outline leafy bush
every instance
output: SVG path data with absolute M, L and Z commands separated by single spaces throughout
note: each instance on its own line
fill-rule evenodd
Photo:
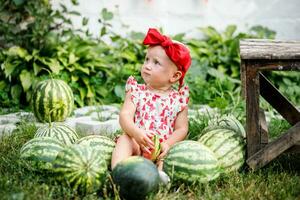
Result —
M 229 24 L 223 32 L 219 32 L 211 26 L 200 29 L 205 36 L 204 40 L 192 39 L 185 41 L 191 50 L 191 52 L 193 59 L 192 67 L 187 74 L 187 83 L 189 84 L 191 92 L 191 98 L 193 103 L 197 103 L 208 104 L 213 107 L 217 107 L 223 110 L 227 108 L 232 109 L 242 110 L 241 106 L 240 91 L 241 89 L 240 84 L 240 68 L 239 45 L 239 40 L 245 38 L 269 38 L 271 39 L 275 37 L 275 32 L 265 27 L 259 26 L 254 26 L 246 33 L 236 33 L 237 26 Z M 230 108 L 227 106 L 231 105 Z
M 5 76 L 8 80 L 0 82 L 3 88 L 10 88 L 10 94 L 18 100 L 22 94 L 26 93 L 26 100 L 24 104 L 30 101 L 32 89 L 36 83 L 42 79 L 48 78 L 48 73 L 45 69 L 49 69 L 52 73 L 52 77 L 63 79 L 72 87 L 77 105 L 82 106 L 102 101 L 111 102 L 119 102 L 122 97 L 124 84 L 127 76 L 136 72 L 139 67 L 138 60 L 142 60 L 139 54 L 143 54 L 142 45 L 137 46 L 133 40 L 121 40 L 112 47 L 101 41 L 97 41 L 89 39 L 84 39 L 79 36 L 74 36 L 62 43 L 56 45 L 52 52 L 52 55 L 42 55 L 41 51 L 36 49 L 30 54 L 27 50 L 20 47 L 14 46 L 2 52 L 2 59 L 4 60 L 1 66 Z
M 72 88 L 74 93 L 76 106 L 81 106 L 99 103 L 105 103 L 120 102 L 123 98 L 124 94 L 124 85 L 127 77 L 131 74 L 137 73 L 142 61 L 144 57 L 144 46 L 140 45 L 143 35 L 133 32 L 126 38 L 121 37 L 110 30 L 111 25 L 108 21 L 112 19 L 113 14 L 103 8 L 99 21 L 102 25 L 101 32 L 99 38 L 92 38 L 88 33 L 84 34 L 76 34 L 56 24 L 55 28 L 63 28 L 51 32 L 33 39 L 43 41 L 44 46 L 34 46 L 29 48 L 20 41 L 29 39 L 25 38 L 18 40 L 0 52 L 0 61 L 1 65 L 0 78 L 1 76 L 0 88 L 3 88 L 0 94 L 0 106 L 5 107 L 23 105 L 27 106 L 31 99 L 32 90 L 37 82 L 43 79 L 49 78 L 49 70 L 52 77 L 65 80 Z M 52 17 L 54 21 L 61 19 L 68 24 L 71 24 L 69 20 L 61 14 L 67 9 L 63 6 L 63 11 L 56 11 L 56 15 Z M 108 37 L 112 42 L 104 42 L 101 37 Z M 52 24 L 50 20 L 43 22 L 49 25 L 49 31 Z M 29 2 L 19 5 L 25 8 Z M 14 6 L 14 2 L 10 2 L 10 6 Z M 11 105 L 12 98 L 16 101 Z M 48 8 L 48 4 L 41 5 Z M 87 19 L 83 19 L 85 25 Z M 34 21 L 38 24 L 42 21 Z M 33 30 L 27 30 L 27 32 L 33 32 Z M 4 33 L 9 36 L 11 33 Z M 55 11 L 49 11 L 49 14 Z
M 300 95 L 299 90 L 300 92 L 300 87 L 299 83 L 300 81 L 300 77 L 298 73 L 297 72 L 289 71 L 291 72 L 285 71 L 273 71 L 273 72 L 265 74 L 266 75 L 268 79 L 270 79 L 274 86 L 278 88 L 280 92 L 284 94 L 293 104 L 298 105 L 300 104 Z
M 20 46 L 26 49 L 31 52 L 34 49 L 42 49 L 47 47 L 49 41 L 54 31 L 61 36 L 67 32 L 71 32 L 70 26 L 67 25 L 71 25 L 71 20 L 65 17 L 71 15 L 78 15 L 80 14 L 73 11 L 69 11 L 62 3 L 61 5 L 61 9 L 57 10 L 53 9 L 49 0 L 38 1 L 34 0 L 0 0 L 0 48 L 7 48 L 13 46 Z M 71 1 L 74 5 L 77 4 L 76 0 Z M 64 27 L 62 30 L 62 25 Z
M 78 13 L 69 10 L 62 4 L 60 10 L 53 10 L 48 0 L 41 1 L 29 0 L 0 0 L 0 62 L 1 66 L 0 75 L 0 106 L 7 107 L 18 106 L 19 104 L 28 105 L 33 84 L 37 81 L 36 77 L 41 69 L 47 63 L 53 67 L 57 63 L 47 57 L 52 58 L 53 54 L 52 50 L 64 35 L 72 33 L 71 29 L 66 25 L 71 25 L 70 19 L 66 18 L 66 15 L 78 15 Z M 75 0 L 72 0 L 73 4 L 77 4 Z
M 18 0 L 13 1 L 4 1 L 0 9 L 0 32 L 3 36 L 0 40 L 0 61 L 1 65 L 0 76 L 0 107 L 12 107 L 21 105 L 28 106 L 34 86 L 40 80 L 49 78 L 49 70 L 53 77 L 65 80 L 73 88 L 76 106 L 80 106 L 102 103 L 120 103 L 124 97 L 124 86 L 128 75 L 135 75 L 137 79 L 141 79 L 139 70 L 145 55 L 145 47 L 141 45 L 143 36 L 141 33 L 131 32 L 124 37 L 114 32 L 110 22 L 113 18 L 113 14 L 105 9 L 101 11 L 99 21 L 102 26 L 98 37 L 94 38 L 87 32 L 70 31 L 71 22 L 67 17 L 73 14 L 80 15 L 75 12 L 69 11 L 62 5 L 61 10 L 53 10 L 48 1 Z M 219 32 L 212 27 L 198 29 L 205 35 L 205 39 L 184 39 L 185 34 L 178 34 L 172 38 L 184 42 L 190 47 L 193 61 L 191 68 L 187 74 L 186 81 L 190 87 L 191 93 L 191 102 L 197 104 L 210 104 L 210 106 L 226 109 L 241 109 L 239 72 L 240 64 L 238 45 L 239 39 L 253 37 L 274 38 L 275 32 L 260 26 L 253 27 L 247 33 L 236 33 L 236 26 L 231 25 L 223 32 Z M 292 77 L 284 76 L 278 83 L 283 88 L 282 82 L 295 81 Z M 22 23 L 26 23 L 26 28 L 16 31 L 11 27 L 20 27 Z M 88 19 L 83 18 L 82 24 L 86 26 Z M 16 16 L 6 21 L 4 16 Z M 28 17 L 34 19 L 27 24 Z M 13 32 L 17 32 L 14 41 Z

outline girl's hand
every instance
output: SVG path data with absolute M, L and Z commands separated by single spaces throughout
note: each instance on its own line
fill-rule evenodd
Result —
M 148 136 L 146 132 L 140 131 L 142 132 L 135 133 L 133 137 L 134 137 L 135 141 L 138 143 L 142 150 L 148 153 L 150 153 L 152 152 L 148 149 L 154 149 L 154 145 L 152 140 Z
M 162 142 L 161 145 L 161 153 L 158 157 L 158 160 L 161 160 L 165 157 L 168 152 L 170 148 L 170 145 L 168 143 L 164 142 Z

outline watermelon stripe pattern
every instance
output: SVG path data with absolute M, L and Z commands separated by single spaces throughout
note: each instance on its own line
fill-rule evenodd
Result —
M 74 98 L 73 93 L 71 89 L 64 81 L 56 79 L 51 79 L 49 80 L 41 81 L 36 87 L 33 93 L 32 100 L 32 105 L 35 116 L 40 122 L 49 122 L 49 118 L 52 121 L 64 121 L 71 113 L 73 108 L 74 102 Z
M 75 190 L 79 190 L 80 192 L 87 193 L 95 192 L 97 190 L 101 187 L 106 177 L 107 170 L 107 166 L 103 158 L 99 154 L 97 150 L 89 148 L 75 144 L 76 145 L 69 146 L 59 153 L 56 158 L 54 162 L 54 170 L 57 174 L 59 178 L 67 180 Z
M 245 144 L 241 136 L 240 135 L 235 133 L 234 131 L 226 129 L 216 129 L 208 132 L 201 136 L 198 141 L 205 145 L 213 151 L 217 157 L 219 161 L 221 166 L 225 171 L 226 172 L 230 172 L 236 170 L 237 170 L 244 164 L 245 156 Z
M 64 146 L 65 145 L 56 139 L 49 137 L 44 137 L 42 138 L 33 138 L 23 145 L 20 151 L 20 157 L 23 159 L 30 160 L 36 162 L 38 168 L 43 169 L 50 169 L 52 168 L 52 164 L 51 164 L 54 160 L 59 152 L 63 150 Z
M 52 137 L 57 139 L 67 145 L 69 145 L 75 143 L 78 139 L 79 138 L 76 132 L 70 127 L 64 124 L 60 123 L 51 123 L 50 127 L 49 125 L 47 125 L 43 126 L 38 129 L 34 137 Z
M 226 115 L 228 116 L 223 116 L 218 118 L 209 120 L 208 125 L 202 132 L 203 133 L 205 133 L 215 129 L 221 128 L 228 129 L 234 131 L 238 134 L 244 138 L 246 138 L 246 133 L 244 128 L 240 121 L 238 119 L 231 115 Z
M 77 144 L 84 146 L 89 146 L 87 147 L 95 148 L 100 151 L 108 166 L 110 165 L 112 154 L 113 151 L 115 146 L 115 142 L 111 139 L 105 136 L 97 135 L 88 135 L 90 136 L 86 136 L 77 141 Z
M 169 151 L 164 161 L 163 169 L 173 180 L 177 180 L 186 182 L 190 183 L 199 182 L 206 182 L 214 179 L 218 177 L 220 173 L 219 163 L 214 153 L 208 148 L 200 143 L 196 141 L 185 140 L 178 143 L 173 146 Z
M 121 197 L 124 197 L 124 199 L 133 200 L 145 200 L 148 195 L 157 191 L 160 182 L 158 170 L 155 164 L 149 160 L 144 158 L 140 156 L 132 156 L 119 162 L 116 166 L 112 171 L 112 177 L 114 182 L 119 189 Z

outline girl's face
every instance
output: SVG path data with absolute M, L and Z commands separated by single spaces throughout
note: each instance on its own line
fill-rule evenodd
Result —
M 177 67 L 170 59 L 165 52 L 165 51 L 161 46 L 157 45 L 158 46 L 153 46 L 148 48 L 144 63 L 142 67 L 141 72 L 142 77 L 146 84 L 154 88 L 158 89 L 164 87 L 168 87 L 174 83 L 174 77 L 177 71 L 178 74 L 178 70 Z

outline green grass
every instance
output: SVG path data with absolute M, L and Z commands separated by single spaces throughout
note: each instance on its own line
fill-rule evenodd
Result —
M 287 199 L 300 199 L 300 154 L 284 154 L 273 161 L 264 168 L 254 172 L 247 169 L 246 167 L 239 172 L 225 175 L 212 182 L 206 184 L 184 185 L 170 185 L 167 187 L 161 187 L 158 193 L 149 197 L 149 199 L 159 200 L 176 199 L 180 200 L 185 199 Z M 94 194 L 83 196 L 71 190 L 69 186 L 56 180 L 52 174 L 35 171 L 33 167 L 25 161 L 19 159 L 19 151 L 22 145 L 32 137 L 36 131 L 36 127 L 32 124 L 24 122 L 20 124 L 14 134 L 5 136 L 0 139 L 0 195 L 1 199 L 36 199 L 40 200 L 47 199 L 119 199 L 115 196 L 112 184 L 108 181 L 104 190 Z M 289 127 L 286 123 L 279 120 L 275 120 L 270 122 L 270 130 L 273 137 L 278 136 L 281 132 Z M 207 122 L 204 118 L 199 122 L 190 124 L 190 138 L 196 138 L 198 134 Z

